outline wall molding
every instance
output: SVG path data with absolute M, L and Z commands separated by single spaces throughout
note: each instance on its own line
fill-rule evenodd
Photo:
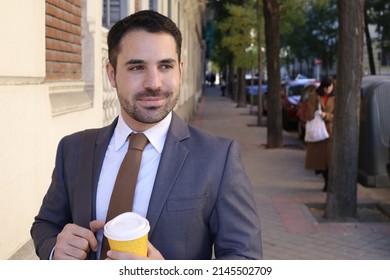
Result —
M 52 115 L 53 117 L 77 111 L 84 110 L 88 109 L 93 107 L 93 85 L 89 85 L 82 82 L 62 82 L 60 83 L 56 83 L 50 84 L 48 88 Z

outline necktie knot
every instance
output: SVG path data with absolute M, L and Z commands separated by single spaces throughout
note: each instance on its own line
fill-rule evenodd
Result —
M 129 137 L 130 141 L 129 145 L 129 149 L 143 151 L 148 142 L 148 138 L 142 133 L 131 133 Z

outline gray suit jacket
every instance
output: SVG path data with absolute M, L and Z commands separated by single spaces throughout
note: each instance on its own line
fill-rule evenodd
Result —
M 217 259 L 262 259 L 262 251 L 260 225 L 249 179 L 246 175 L 240 158 L 238 145 L 235 141 L 209 135 L 188 125 L 174 113 L 166 140 L 150 201 L 147 217 L 151 226 L 149 240 L 161 253 L 167 259 L 211 259 L 213 252 Z M 89 229 L 89 222 L 95 219 L 95 200 L 98 180 L 105 154 L 117 121 L 101 129 L 87 130 L 64 137 L 59 144 L 51 184 L 45 196 L 40 210 L 32 226 L 31 231 L 37 254 L 41 259 L 48 259 L 58 234 L 67 223 L 74 223 Z M 96 258 L 92 252 L 88 258 Z

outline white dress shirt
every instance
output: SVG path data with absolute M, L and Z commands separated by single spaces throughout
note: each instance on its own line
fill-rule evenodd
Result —
M 165 141 L 172 117 L 172 112 L 159 123 L 143 132 L 149 141 L 142 154 L 141 163 L 136 187 L 133 205 L 133 211 L 141 216 L 146 217 L 150 199 L 153 188 L 156 175 Z M 128 137 L 133 131 L 125 123 L 122 116 L 119 114 L 118 122 L 106 152 L 101 171 L 97 187 L 96 208 L 96 219 L 105 221 L 107 213 L 110 199 L 118 172 L 121 164 L 127 152 L 129 142 Z M 97 256 L 100 256 L 100 250 L 103 234 L 103 230 L 97 231 L 97 239 L 99 243 L 99 250 Z

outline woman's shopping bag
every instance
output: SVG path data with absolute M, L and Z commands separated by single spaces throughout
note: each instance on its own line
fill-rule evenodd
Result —
M 329 136 L 329 135 L 326 128 L 324 120 L 322 119 L 320 115 L 321 111 L 321 106 L 319 103 L 319 110 L 315 111 L 315 115 L 313 120 L 307 122 L 306 125 L 305 138 L 305 142 L 316 142 L 324 140 L 330 137 Z

